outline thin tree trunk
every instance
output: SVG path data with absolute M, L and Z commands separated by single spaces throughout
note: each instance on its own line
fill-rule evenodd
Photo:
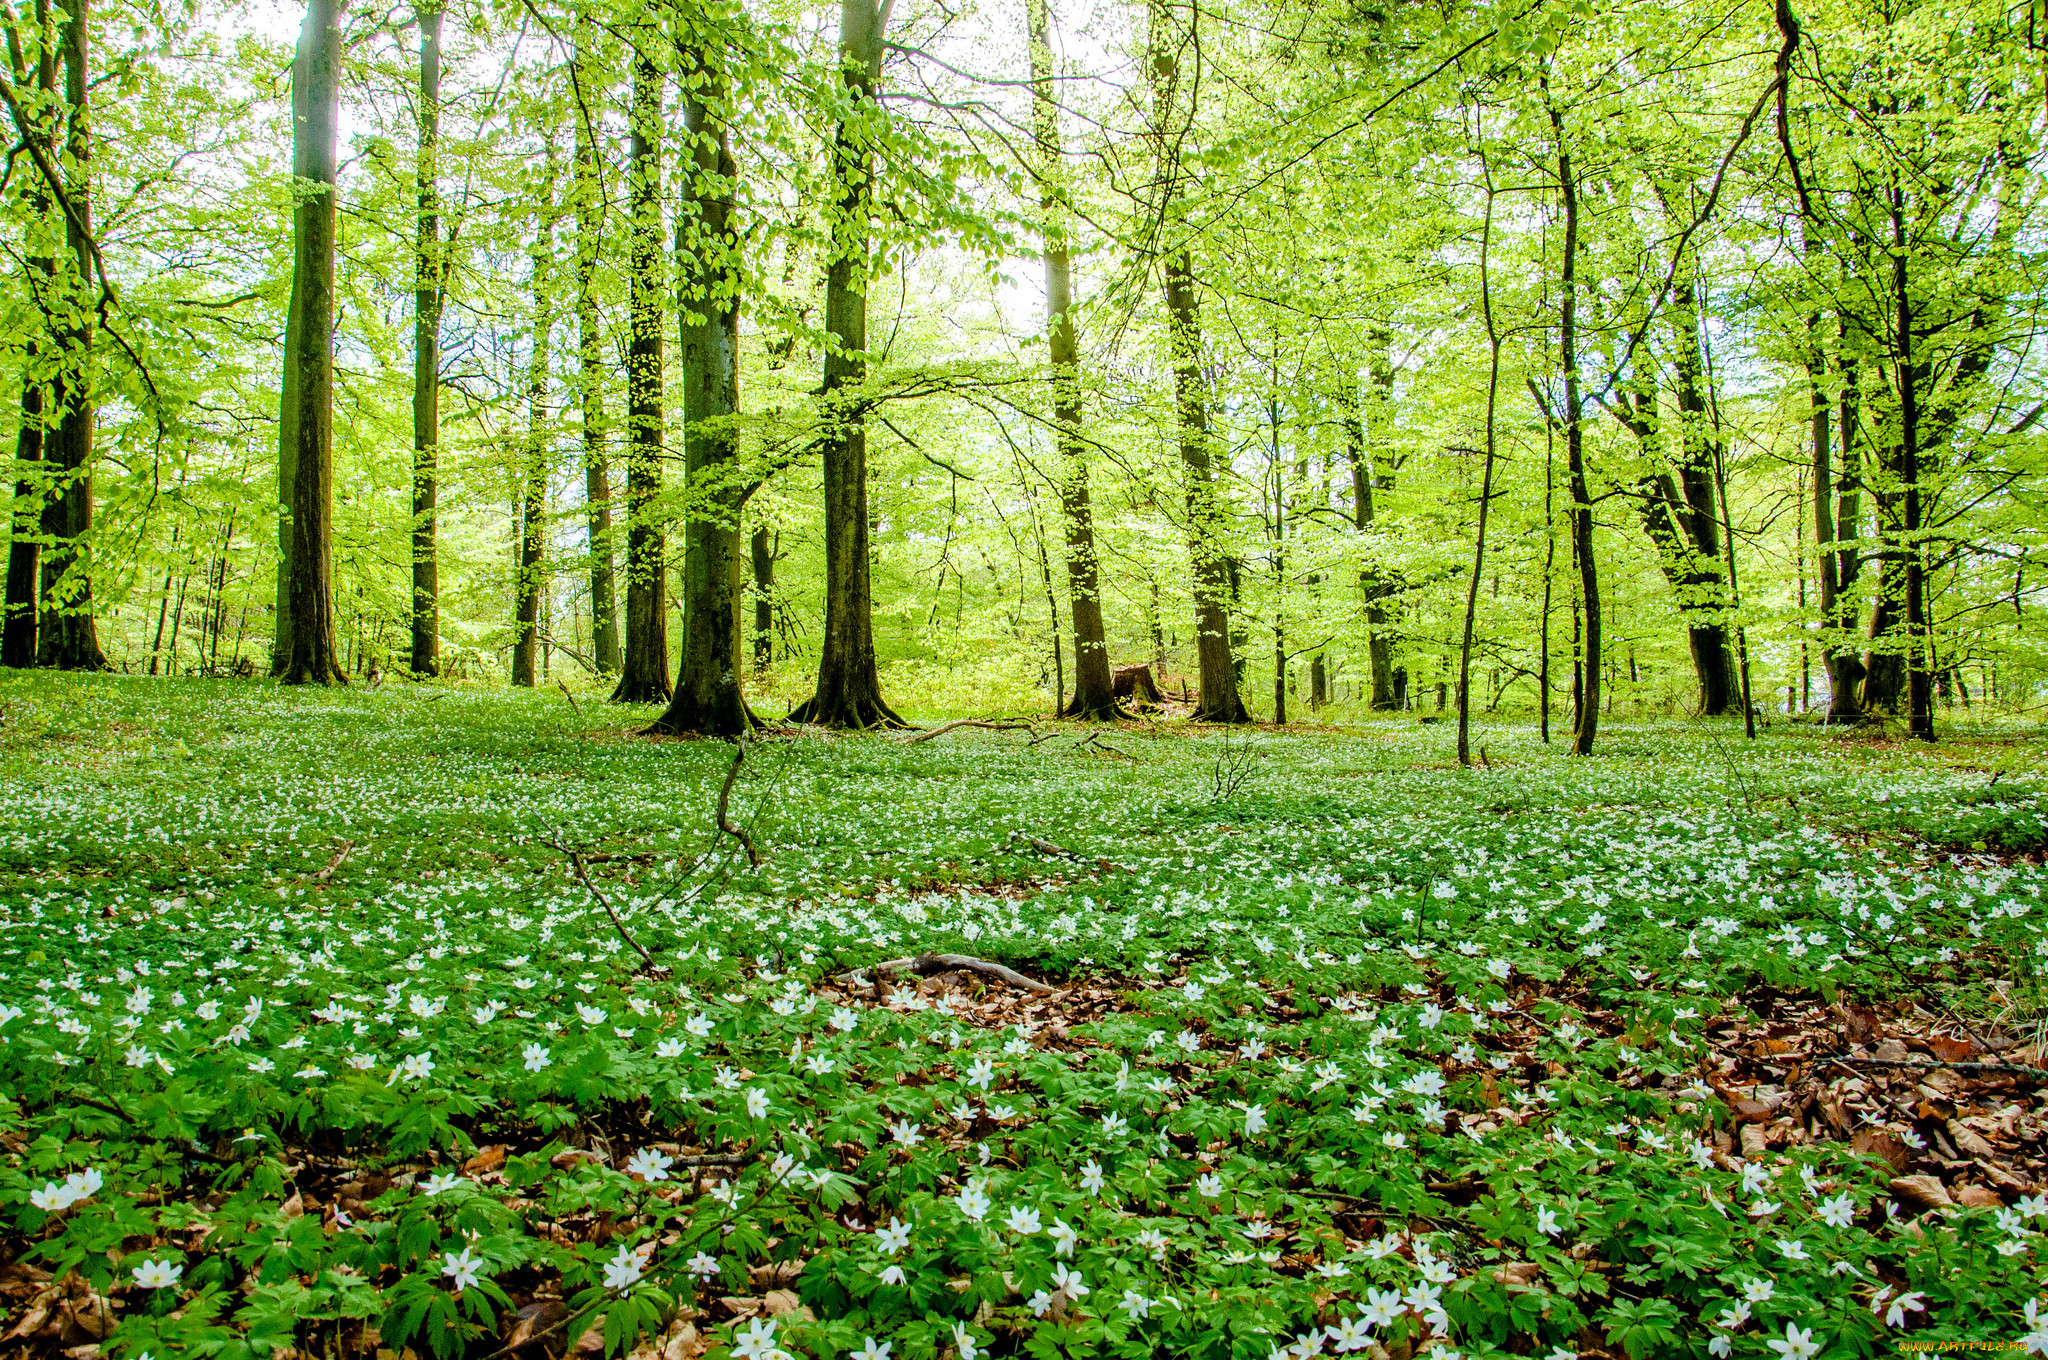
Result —
M 440 329 L 445 272 L 442 263 L 437 160 L 440 114 L 441 40 L 443 13 L 438 0 L 426 0 L 417 11 L 419 29 L 417 199 L 414 305 L 415 312 L 413 418 L 410 669 L 418 676 L 439 674 L 437 519 L 439 418 Z
M 666 702 L 671 696 L 667 641 L 667 576 L 665 534 L 653 520 L 653 502 L 660 489 L 664 437 L 663 354 L 665 256 L 661 227 L 661 146 L 665 78 L 650 57 L 641 54 L 633 59 L 633 103 L 630 120 L 629 191 L 632 215 L 629 302 L 631 329 L 628 348 L 628 569 L 625 647 L 620 679 L 611 697 L 615 702 L 644 703 Z
M 1555 422 L 1545 416 L 1545 480 L 1544 504 L 1545 546 L 1542 599 L 1539 620 L 1539 647 L 1538 670 L 1540 737 L 1543 744 L 1548 745 L 1551 739 L 1551 621 L 1553 601 L 1556 540 L 1554 506 L 1554 446 Z
M 647 731 L 738 736 L 755 724 L 740 685 L 742 568 L 740 523 L 744 494 L 738 475 L 739 339 L 742 263 L 735 204 L 737 170 L 722 107 L 728 91 L 713 48 L 685 46 L 690 68 L 682 81 L 687 148 L 678 167 L 685 201 L 677 219 L 675 250 L 681 286 L 678 308 L 689 504 L 682 575 L 685 606 L 681 655 L 670 707 Z
M 299 310 L 296 343 L 295 459 L 292 475 L 290 583 L 290 654 L 283 678 L 285 684 L 346 684 L 337 654 L 332 585 L 332 420 L 336 150 L 342 0 L 308 0 L 294 77 L 303 77 L 305 92 L 294 127 L 294 171 L 300 193 L 294 211 L 294 291 Z
M 1366 481 L 1362 498 L 1357 497 L 1358 462 L 1354 461 L 1354 506 L 1356 525 L 1362 532 L 1372 525 L 1378 509 L 1376 491 L 1393 489 L 1394 454 L 1391 445 L 1393 398 L 1392 328 L 1377 325 L 1369 331 L 1367 412 L 1358 431 Z M 1393 658 L 1393 644 L 1385 602 L 1397 587 L 1397 581 L 1369 573 L 1364 578 L 1371 688 L 1370 708 L 1374 711 L 1393 711 L 1397 706 Z
M 547 493 L 549 477 L 550 417 L 547 403 L 551 373 L 551 344 L 554 322 L 553 297 L 556 155 L 552 127 L 542 130 L 546 141 L 541 182 L 537 191 L 535 237 L 530 259 L 533 323 L 528 381 L 528 436 L 521 503 L 512 678 L 514 686 L 532 687 L 536 682 L 540 603 L 545 584 L 544 560 L 547 531 Z
M 1910 286 L 1910 263 L 1906 244 L 1904 190 L 1895 188 L 1892 197 L 1894 310 L 1896 314 L 1898 387 L 1900 406 L 1900 475 L 1902 482 L 1903 515 L 1901 552 L 1904 558 L 1903 585 L 1907 649 L 1905 658 L 1909 730 L 1912 736 L 1928 744 L 1936 740 L 1932 722 L 1931 655 L 1932 640 L 1926 614 L 1926 597 L 1919 451 L 1919 379 L 1914 352 L 1914 316 Z
M 837 129 L 830 157 L 835 190 L 833 244 L 826 277 L 825 328 L 829 337 L 823 364 L 823 467 L 825 538 L 825 617 L 817 689 L 792 715 L 792 720 L 850 729 L 905 725 L 881 697 L 873 636 L 870 538 L 864 408 L 861 390 L 867 377 L 867 288 L 869 283 L 874 133 L 862 124 L 881 114 L 877 99 L 884 35 L 894 0 L 842 0 L 838 48 L 841 71 L 858 112 Z
M 577 311 L 579 331 L 580 387 L 588 545 L 592 667 L 600 674 L 616 674 L 623 665 L 616 617 L 610 484 L 604 414 L 605 361 L 595 281 L 604 227 L 596 131 L 602 112 L 602 82 L 592 79 L 591 32 L 587 19 L 577 20 L 576 49 L 571 66 L 575 124 L 574 189 L 577 224 Z
M 1562 116 L 1553 105 L 1548 113 L 1555 139 L 1560 188 L 1565 217 L 1560 285 L 1560 352 L 1565 392 L 1564 429 L 1566 441 L 1568 489 L 1572 498 L 1571 534 L 1583 613 L 1583 663 L 1576 692 L 1573 752 L 1579 755 L 1591 754 L 1597 729 L 1600 704 L 1601 612 L 1597 563 L 1594 557 L 1592 505 L 1583 446 L 1583 406 L 1577 352 L 1577 300 L 1576 279 L 1579 221 L 1577 185 L 1565 139 Z M 1542 83 L 1548 100 L 1547 76 Z
M 175 570 L 168 567 L 152 647 L 148 674 L 153 677 L 158 674 L 165 636 L 165 629 L 172 597 L 172 585 L 175 578 Z M 174 524 L 170 547 L 174 549 L 178 544 L 182 525 Z
M 1060 493 L 1064 514 L 1068 582 L 1075 650 L 1075 690 L 1062 711 L 1068 716 L 1094 720 L 1111 720 L 1126 717 L 1114 694 L 1100 596 L 1099 564 L 1094 542 L 1087 443 L 1083 438 L 1077 325 L 1074 319 L 1064 160 L 1052 66 L 1049 0 L 1027 0 L 1027 35 L 1033 92 L 1033 128 L 1041 179 L 1040 203 L 1054 427 L 1064 478 Z
M 94 519 L 92 468 L 96 418 L 95 376 L 93 358 L 91 224 L 91 153 L 88 0 L 66 0 L 60 40 L 68 121 L 65 154 L 71 211 L 65 215 L 65 233 L 71 266 L 64 286 L 69 295 L 70 318 L 55 337 L 63 356 L 62 398 L 56 405 L 55 445 L 44 447 L 53 483 L 44 516 L 49 549 L 43 560 L 44 621 L 37 643 L 39 665 L 63 669 L 97 671 L 109 668 L 97 635 L 93 610 L 91 544 Z
M 1477 601 L 1485 562 L 1486 535 L 1497 446 L 1496 424 L 1501 342 L 1492 311 L 1490 284 L 1490 245 L 1495 195 L 1489 166 L 1482 157 L 1486 180 L 1486 202 L 1479 256 L 1481 306 L 1489 345 L 1489 374 L 1485 422 L 1485 451 L 1473 562 L 1465 604 L 1457 686 L 1457 754 L 1460 766 L 1470 767 L 1470 668 L 1474 639 Z

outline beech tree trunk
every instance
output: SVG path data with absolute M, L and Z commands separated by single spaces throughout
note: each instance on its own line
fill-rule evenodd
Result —
M 835 185 L 833 247 L 826 278 L 825 328 L 829 336 L 822 372 L 826 599 L 819 676 L 815 694 L 792 713 L 791 720 L 850 729 L 907 725 L 881 698 L 873 636 L 864 398 L 861 392 L 867 373 L 866 334 L 874 148 L 864 120 L 881 115 L 876 101 L 885 29 L 894 0 L 842 0 L 838 49 L 843 77 L 859 111 L 836 131 L 831 157 Z
M 418 676 L 439 674 L 437 525 L 440 335 L 444 273 L 441 260 L 437 165 L 443 12 L 437 0 L 428 0 L 417 12 L 419 29 L 417 203 L 414 304 L 415 308 L 413 419 L 410 670 Z
M 684 626 L 680 660 L 671 704 L 648 732 L 739 736 L 754 724 L 740 685 L 742 567 L 740 517 L 744 496 L 738 470 L 739 322 L 743 280 L 734 200 L 737 170 L 719 103 L 727 94 L 714 57 L 702 47 L 687 51 L 691 69 L 682 83 L 687 149 L 678 166 L 684 200 L 676 226 L 676 263 L 681 285 L 678 307 L 689 502 L 683 565 Z
M 661 459 L 664 434 L 663 389 L 663 317 L 665 259 L 661 229 L 661 144 L 664 80 L 659 68 L 646 56 L 633 59 L 633 96 L 629 150 L 629 193 L 632 212 L 629 291 L 627 512 L 629 516 L 627 606 L 623 667 L 612 700 L 631 703 L 667 702 L 671 694 L 667 650 L 667 575 L 664 533 L 654 521 L 652 501 L 661 488 Z
M 550 436 L 548 406 L 553 324 L 554 196 L 556 156 L 552 132 L 549 128 L 541 183 L 537 192 L 535 237 L 530 263 L 533 304 L 533 334 L 528 379 L 529 433 L 522 488 L 518 569 L 515 587 L 515 637 L 511 680 L 515 686 L 532 687 L 536 682 L 540 604 L 544 583 Z
M 63 287 L 70 295 L 70 314 L 54 336 L 62 361 L 62 379 L 51 389 L 56 427 L 42 450 L 52 478 L 44 513 L 44 533 L 50 545 L 42 560 L 43 613 L 37 643 L 37 664 L 58 669 L 104 670 L 108 664 L 99 642 L 93 610 L 91 552 L 94 506 L 91 470 L 96 422 L 93 350 L 90 163 L 91 157 L 88 0 L 66 0 L 60 38 L 68 126 L 66 132 L 67 195 L 73 208 L 64 221 L 70 276 Z
M 295 209 L 294 292 L 298 305 L 294 402 L 294 465 L 291 471 L 290 648 L 283 683 L 346 684 L 337 649 L 332 594 L 332 414 L 336 151 L 342 0 L 308 0 L 294 77 L 303 77 L 305 91 L 294 126 L 294 170 L 300 192 Z
M 1191 718 L 1198 722 L 1241 723 L 1251 719 L 1239 693 L 1229 614 L 1230 562 L 1221 539 L 1225 523 L 1214 479 L 1206 381 L 1201 367 L 1202 337 L 1192 246 L 1176 241 L 1163 249 L 1164 296 L 1167 313 L 1196 617 L 1196 645 L 1200 693 Z M 1191 96 L 1182 91 L 1179 52 L 1183 39 L 1169 14 L 1167 0 L 1151 0 L 1148 35 L 1162 230 L 1175 233 L 1183 228 L 1177 133 L 1192 119 Z
M 577 222 L 577 282 L 578 352 L 584 463 L 593 667 L 601 674 L 616 674 L 623 664 L 616 616 L 611 498 L 604 415 L 605 368 L 601 321 L 594 285 L 604 227 L 595 130 L 602 113 L 602 82 L 593 79 L 588 19 L 577 20 L 576 50 L 571 64 L 575 130 L 574 191 Z
M 1096 721 L 1127 717 L 1114 694 L 1100 597 L 1099 564 L 1095 549 L 1087 442 L 1083 437 L 1077 324 L 1074 319 L 1063 148 L 1053 81 L 1049 0 L 1027 0 L 1027 38 L 1033 90 L 1033 131 L 1041 174 L 1040 206 L 1054 428 L 1063 475 L 1061 497 L 1065 527 L 1066 561 L 1075 653 L 1075 688 L 1062 713 Z

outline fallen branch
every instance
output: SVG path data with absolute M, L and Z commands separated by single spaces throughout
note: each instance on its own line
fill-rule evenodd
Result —
M 325 882 L 333 875 L 352 852 L 354 845 L 353 840 L 345 840 L 340 849 L 323 869 L 309 876 L 310 881 Z
M 928 954 L 889 960 L 871 966 L 878 975 L 908 971 L 922 977 L 955 971 L 968 971 L 994 978 L 1022 990 L 1049 994 L 1054 988 L 1000 964 L 963 954 Z M 857 977 L 863 970 L 854 970 L 839 976 L 837 980 L 844 981 Z
M 1012 831 L 1010 839 L 1020 840 L 1033 849 L 1050 856 L 1079 860 L 1084 857 L 1034 835 L 1020 831 Z
M 580 851 L 558 838 L 547 842 L 550 846 L 566 856 L 577 879 L 605 911 L 620 938 L 640 955 L 649 967 L 657 966 L 653 955 L 631 935 L 607 896 L 599 890 L 589 876 L 584 858 Z
M 1839 1054 L 1817 1056 L 1809 1061 L 1817 1064 L 1830 1062 L 1847 1067 L 1861 1066 L 1920 1071 L 1928 1071 L 1945 1069 L 2025 1076 L 2037 1081 L 2048 1082 L 2048 1069 L 1996 1062 L 1977 1062 L 1907 1061 Z
M 993 730 L 1029 730 L 1036 736 L 1036 728 L 1029 722 L 1021 719 L 1009 720 L 969 719 L 951 720 L 936 727 L 919 731 L 905 740 L 905 744 L 914 744 L 940 736 L 960 728 L 979 728 Z
M 747 735 L 744 731 L 735 739 L 735 754 L 720 791 L 715 816 L 717 826 L 721 831 L 738 839 L 745 850 L 751 867 L 758 868 L 763 864 L 764 858 L 748 831 L 733 824 L 728 815 L 730 794 L 744 759 L 747 739 Z

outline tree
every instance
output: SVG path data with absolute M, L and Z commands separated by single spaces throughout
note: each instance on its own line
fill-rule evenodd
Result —
M 1089 449 L 1083 437 L 1078 332 L 1074 314 L 1064 160 L 1053 81 L 1048 0 L 1027 0 L 1027 39 L 1030 51 L 1034 140 L 1039 158 L 1041 233 L 1047 307 L 1047 342 L 1051 371 L 1053 421 L 1063 475 L 1061 498 L 1065 522 L 1067 569 L 1075 653 L 1075 689 L 1062 711 L 1072 717 L 1106 721 L 1126 716 L 1114 695 L 1102 611 L 1089 482 Z
M 597 130 L 602 113 L 602 84 L 592 78 L 595 68 L 590 20 L 579 14 L 575 29 L 576 46 L 570 68 L 575 134 L 573 195 L 576 216 L 578 355 L 589 565 L 589 585 L 593 667 L 601 674 L 616 674 L 622 666 L 614 590 L 610 476 L 607 457 L 604 406 L 605 363 L 601 320 L 595 283 L 604 229 L 604 201 L 598 175 Z
M 1559 352 L 1564 393 L 1561 419 L 1566 445 L 1567 486 L 1571 501 L 1568 517 L 1574 562 L 1579 574 L 1580 604 L 1583 612 L 1582 665 L 1573 717 L 1573 753 L 1590 755 L 1597 730 L 1600 703 L 1602 622 L 1598 565 L 1594 553 L 1592 500 L 1584 448 L 1585 422 L 1579 363 L 1578 313 L 1579 195 L 1561 111 L 1551 100 L 1547 74 L 1541 83 L 1554 143 L 1554 155 L 1563 216 L 1562 255 L 1559 279 Z
M 443 10 L 438 0 L 428 0 L 415 14 L 419 28 L 417 194 L 417 240 L 415 252 L 414 335 L 410 669 L 417 676 L 439 674 L 439 592 L 436 541 L 438 473 L 437 466 L 440 431 L 440 336 L 445 272 L 440 241 L 438 171 Z
M 632 703 L 666 702 L 670 696 L 667 647 L 667 573 L 664 532 L 655 517 L 664 440 L 663 349 L 665 266 L 661 225 L 661 150 L 665 78 L 649 48 L 661 35 L 650 26 L 636 32 L 641 47 L 633 55 L 628 178 L 631 213 L 629 279 L 631 331 L 628 344 L 627 605 L 623 664 L 612 701 Z
M 26 260 L 24 275 L 28 293 L 41 301 L 36 332 L 25 342 L 20 413 L 16 440 L 17 478 L 11 510 L 12 525 L 5 591 L 4 620 L 0 620 L 0 665 L 24 669 L 36 664 L 44 484 L 39 468 L 49 439 L 49 381 L 44 369 L 56 354 L 48 339 L 48 311 L 58 263 L 45 247 L 38 247 Z M 15 86 L 33 90 L 37 101 L 31 110 L 16 109 L 19 136 L 36 140 L 46 159 L 55 162 L 54 122 L 57 111 L 57 61 L 47 0 L 39 0 L 36 10 L 35 45 L 27 60 L 11 48 Z M 33 178 L 24 194 L 30 229 L 46 235 L 51 229 L 49 188 Z
M 333 425 L 332 421 L 336 150 L 343 0 L 308 0 L 294 67 L 294 175 L 295 179 L 293 295 L 297 324 L 288 369 L 282 425 L 293 435 L 290 476 L 289 651 L 282 677 L 285 684 L 346 684 L 337 654 L 333 600 Z
M 825 300 L 826 345 L 822 385 L 825 578 L 824 627 L 816 691 L 790 715 L 793 721 L 850 729 L 906 725 L 881 697 L 873 633 L 866 432 L 867 294 L 873 264 L 870 241 L 875 149 L 884 116 L 877 94 L 886 29 L 893 0 L 842 0 L 837 54 L 847 102 L 830 150 L 833 196 Z
M 532 334 L 528 372 L 528 437 L 521 482 L 518 567 L 515 585 L 515 636 L 511 679 L 515 686 L 532 687 L 536 681 L 540 603 L 545 588 L 544 559 L 548 525 L 547 501 L 552 427 L 548 404 L 553 316 L 555 146 L 551 126 L 542 132 L 546 142 L 541 180 L 536 192 L 534 240 L 530 261 L 532 304 Z
M 683 566 L 684 632 L 678 673 L 670 706 L 648 731 L 738 736 L 754 724 L 740 687 L 742 555 L 739 519 L 744 499 L 738 464 L 741 250 L 734 201 L 737 174 L 723 108 L 730 96 L 715 53 L 718 41 L 693 34 L 684 43 L 683 113 L 687 149 L 677 168 L 685 205 L 676 223 L 676 257 L 681 285 L 677 302 L 689 501 Z
M 64 77 L 66 186 L 65 237 L 70 266 L 60 275 L 60 312 L 66 316 L 52 339 L 63 355 L 61 376 L 53 386 L 54 440 L 46 440 L 42 451 L 51 482 L 42 528 L 50 546 L 41 563 L 43 607 L 37 640 L 37 665 L 61 669 L 103 670 L 108 664 L 98 638 L 92 590 L 94 509 L 93 468 L 96 417 L 95 392 L 92 211 L 90 167 L 93 149 L 90 108 L 88 0 L 65 0 L 60 40 Z
M 1158 157 L 1158 198 L 1161 229 L 1176 234 L 1163 245 L 1164 293 L 1176 415 L 1178 449 L 1183 468 L 1187 531 L 1194 583 L 1197 658 L 1201 692 L 1192 717 L 1198 722 L 1239 723 L 1251 720 L 1239 692 L 1229 614 L 1231 568 L 1221 540 L 1227 519 L 1215 482 L 1207 384 L 1202 369 L 1202 332 L 1192 242 L 1185 238 L 1184 208 L 1180 201 L 1180 143 L 1192 118 L 1192 94 L 1187 95 L 1188 111 L 1181 114 L 1181 46 L 1193 44 L 1196 12 L 1191 8 L 1187 33 L 1180 32 L 1170 17 L 1168 0 L 1150 0 L 1149 46 Z

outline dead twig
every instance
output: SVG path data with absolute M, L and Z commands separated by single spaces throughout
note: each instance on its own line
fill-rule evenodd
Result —
M 877 976 L 908 971 L 924 978 L 951 971 L 967 971 L 994 978 L 1018 989 L 1039 993 L 1051 993 L 1054 988 L 998 963 L 960 954 L 927 954 L 884 961 L 870 966 Z M 838 976 L 836 980 L 844 982 L 858 977 L 866 969 L 856 969 Z
M 746 853 L 751 867 L 759 868 L 765 860 L 749 831 L 734 824 L 728 817 L 730 795 L 745 756 L 747 735 L 744 731 L 735 738 L 735 753 L 721 788 L 715 813 L 716 823 L 721 831 L 739 840 Z
M 579 723 L 584 722 L 580 707 L 573 694 L 568 689 L 565 683 L 558 679 L 557 686 L 569 701 Z
M 580 851 L 560 838 L 549 840 L 549 845 L 567 858 L 576 877 L 589 894 L 599 903 L 611 921 L 619 937 L 639 954 L 650 968 L 657 966 L 654 957 L 627 929 L 610 900 L 591 880 L 584 857 Z
M 931 739 L 961 728 L 979 728 L 991 730 L 1028 730 L 1037 736 L 1036 727 L 1027 721 L 1019 719 L 992 720 L 971 718 L 952 720 L 933 728 L 922 730 L 904 739 L 904 744 L 914 744 Z

